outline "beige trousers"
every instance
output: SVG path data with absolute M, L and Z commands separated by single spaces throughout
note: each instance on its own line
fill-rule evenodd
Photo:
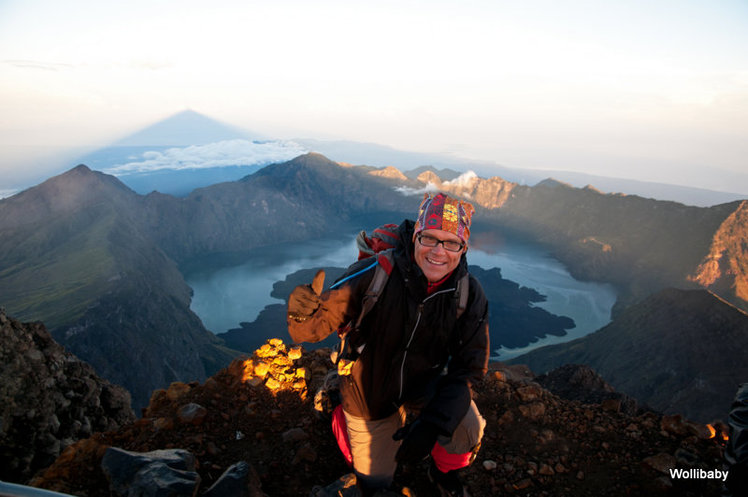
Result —
M 354 416 L 344 411 L 353 459 L 353 466 L 357 477 L 373 488 L 386 488 L 391 484 L 397 467 L 395 456 L 401 442 L 392 440 L 393 433 L 405 424 L 406 409 L 401 407 L 399 411 L 386 418 L 373 421 Z M 438 442 L 449 454 L 465 454 L 476 449 L 482 437 L 486 422 L 479 412 L 475 403 L 471 401 L 470 407 L 451 437 L 439 437 Z

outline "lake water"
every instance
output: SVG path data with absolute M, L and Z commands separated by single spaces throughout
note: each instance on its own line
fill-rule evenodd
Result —
M 355 244 L 355 238 L 351 236 L 343 241 L 329 239 L 268 248 L 253 253 L 243 264 L 187 274 L 187 282 L 194 291 L 191 308 L 200 317 L 207 328 L 215 333 L 222 333 L 233 328 L 238 328 L 240 322 L 253 322 L 265 306 L 282 301 L 270 296 L 274 283 L 285 279 L 287 275 L 301 269 L 326 266 L 346 267 L 355 260 L 358 253 Z M 561 263 L 536 246 L 504 240 L 498 247 L 490 246 L 490 252 L 477 247 L 471 247 L 468 253 L 468 263 L 488 269 L 499 267 L 504 278 L 536 290 L 548 298 L 545 302 L 534 304 L 554 314 L 569 316 L 577 325 L 562 337 L 549 336 L 522 348 L 494 350 L 493 359 L 506 360 L 543 345 L 565 342 L 588 334 L 608 324 L 612 307 L 616 300 L 616 293 L 610 285 L 575 280 Z

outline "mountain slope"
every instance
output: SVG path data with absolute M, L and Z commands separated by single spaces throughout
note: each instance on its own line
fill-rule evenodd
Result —
M 303 240 L 329 235 L 358 215 L 405 211 L 412 203 L 392 189 L 390 180 L 375 177 L 367 182 L 363 171 L 345 169 L 319 155 L 311 154 L 287 163 L 270 166 L 268 172 L 197 191 L 185 199 L 156 194 L 145 197 L 135 194 L 115 178 L 80 166 L 11 198 L 0 201 L 0 304 L 22 320 L 41 320 L 47 322 L 54 336 L 73 352 L 93 365 L 101 375 L 130 389 L 136 408 L 146 404 L 152 390 L 175 381 L 200 380 L 228 362 L 234 352 L 222 349 L 220 341 L 207 331 L 189 307 L 191 292 L 175 264 L 190 257 L 219 252 L 241 251 L 265 244 Z
M 32 482 L 35 486 L 87 496 L 107 495 L 110 487 L 101 469 L 102 453 L 111 446 L 137 452 L 176 447 L 192 452 L 199 462 L 197 469 L 201 477 L 192 494 L 201 494 L 237 461 L 247 461 L 260 477 L 250 488 L 250 495 L 294 496 L 307 495 L 341 495 L 312 490 L 329 484 L 350 471 L 335 445 L 328 419 L 314 413 L 314 395 L 331 366 L 328 349 L 310 352 L 288 349 L 279 340 L 261 347 L 246 363 L 239 359 L 203 383 L 177 384 L 155 393 L 142 421 L 91 438 L 75 445 Z M 654 413 L 626 414 L 619 409 L 620 401 L 590 402 L 570 401 L 550 393 L 535 382 L 531 371 L 494 364 L 489 374 L 474 385 L 475 401 L 488 424 L 475 463 L 461 473 L 472 495 L 604 496 L 671 496 L 716 495 L 722 482 L 713 480 L 671 480 L 668 468 L 692 468 L 710 470 L 721 467 L 722 439 L 710 439 L 706 426 Z M 435 495 L 426 475 L 427 461 L 400 469 L 395 476 L 395 485 L 411 489 L 406 495 L 428 496 Z M 191 418 L 189 406 L 194 411 L 201 409 L 204 416 Z M 573 393 L 585 397 L 577 387 Z
M 54 341 L 42 323 L 22 323 L 7 316 L 0 308 L 0 421 L 0 477 L 3 481 L 24 482 L 38 470 L 49 466 L 66 447 L 78 440 L 88 438 L 94 431 L 109 431 L 136 420 L 130 405 L 130 394 L 121 387 L 100 378 L 90 365 L 75 357 Z
M 381 217 L 390 222 L 412 215 L 420 196 L 407 196 L 397 192 L 403 180 L 368 175 L 371 168 L 343 167 L 318 154 L 306 154 L 288 162 L 273 164 L 244 179 L 199 189 L 182 199 L 161 194 L 137 195 L 116 179 L 81 166 L 0 203 L 0 304 L 23 320 L 45 320 L 57 338 L 99 369 L 102 375 L 131 389 L 137 404 L 144 405 L 151 389 L 177 379 L 200 379 L 229 358 L 190 310 L 190 291 L 176 266 L 213 253 L 239 253 L 261 245 L 333 236 L 354 226 L 368 228 Z M 700 283 L 688 279 L 709 254 L 722 254 L 714 239 L 729 240 L 729 257 L 743 265 L 742 238 L 720 236 L 717 232 L 744 233 L 747 222 L 740 203 L 701 208 L 634 197 L 602 194 L 591 188 L 576 189 L 550 179 L 532 188 L 495 179 L 483 180 L 474 176 L 459 178 L 445 185 L 467 196 L 479 207 L 475 220 L 488 229 L 517 234 L 545 245 L 579 278 L 614 283 L 620 292 L 618 311 L 667 286 L 697 287 Z M 724 298 L 741 303 L 729 278 L 713 286 Z M 409 188 L 418 183 L 407 179 Z
M 81 166 L 0 203 L 0 253 L 4 254 L 0 274 L 0 303 L 20 319 L 45 321 L 55 337 L 70 350 L 94 366 L 102 376 L 131 390 L 135 407 L 145 405 L 153 389 L 175 380 L 204 378 L 227 361 L 231 356 L 217 348 L 220 342 L 203 327 L 199 319 L 189 310 L 190 292 L 175 264 L 144 234 L 138 222 L 143 216 L 142 199 L 114 178 Z
M 110 236 L 112 232 L 127 224 L 126 213 L 136 195 L 113 177 L 90 171 L 86 166 L 79 166 L 0 203 L 0 251 L 2 255 L 0 301 L 21 319 L 43 320 L 52 328 L 79 317 L 96 298 L 107 291 L 119 274 L 115 258 L 112 253 L 114 246 Z
M 220 252 L 238 252 L 264 245 L 313 239 L 341 232 L 345 225 L 365 215 L 368 223 L 382 213 L 389 213 L 390 223 L 394 218 L 398 223 L 418 202 L 393 191 L 395 182 L 386 178 L 373 177 L 355 168 L 345 168 L 318 154 L 306 154 L 287 162 L 270 165 L 240 181 L 223 183 L 196 190 L 184 199 L 175 199 L 166 195 L 152 194 L 145 198 L 148 216 L 144 221 L 151 236 L 170 257 L 179 262 L 196 256 Z
M 514 188 L 504 204 L 486 215 L 507 229 L 546 245 L 555 257 L 567 265 L 577 279 L 611 282 L 619 291 L 619 300 L 616 306 L 615 313 L 665 287 L 693 288 L 697 287 L 689 278 L 709 252 L 714 235 L 725 220 L 740 207 L 738 202 L 706 208 L 693 207 L 673 202 L 664 202 L 633 196 L 603 194 L 591 188 L 577 189 L 553 180 L 547 180 L 532 188 L 520 186 Z M 735 299 L 732 290 L 722 295 L 748 310 L 748 302 Z
M 707 421 L 724 416 L 739 384 L 748 379 L 748 364 L 745 360 L 745 352 L 748 348 L 748 315 L 705 290 L 684 290 L 666 289 L 648 299 L 625 310 L 609 325 L 590 335 L 567 343 L 540 348 L 510 361 L 517 364 L 526 364 L 535 371 L 540 372 L 551 370 L 564 364 L 584 364 L 590 366 L 615 388 L 664 413 L 680 413 L 692 419 Z

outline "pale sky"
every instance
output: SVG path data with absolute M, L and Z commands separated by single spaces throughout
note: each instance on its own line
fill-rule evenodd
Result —
M 560 169 L 748 193 L 748 0 L 576 0 L 344 1 L 322 0 L 164 1 L 0 0 L 0 179 L 0 191 L 41 172 L 56 173 L 74 166 L 72 148 L 95 149 L 187 108 L 274 138 L 345 139 L 383 144 L 405 150 L 445 153 L 522 168 Z

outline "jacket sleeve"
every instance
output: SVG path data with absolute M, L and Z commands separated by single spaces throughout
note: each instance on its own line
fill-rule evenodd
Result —
M 307 319 L 301 321 L 288 316 L 287 320 L 289 333 L 294 342 L 316 342 L 321 341 L 356 317 L 360 311 L 361 301 L 371 276 L 366 274 L 345 282 L 336 288 L 322 293 L 320 297 L 320 307 Z M 342 278 L 349 274 L 356 272 L 360 265 L 356 263 L 349 268 Z
M 439 378 L 436 394 L 422 411 L 421 418 L 438 426 L 442 435 L 451 436 L 469 409 L 471 398 L 471 386 L 473 382 L 478 381 L 486 374 L 489 356 L 488 303 L 482 288 L 476 279 L 470 276 L 470 298 L 466 312 L 457 322 L 456 336 L 451 345 L 447 374 Z

